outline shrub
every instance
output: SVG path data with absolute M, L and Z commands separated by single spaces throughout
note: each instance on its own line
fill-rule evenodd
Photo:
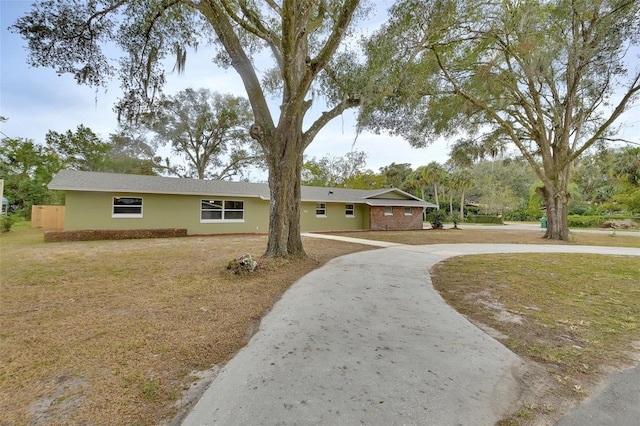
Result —
M 631 222 L 635 221 L 639 221 L 640 219 L 636 217 L 625 215 L 610 215 L 606 216 L 600 215 L 589 216 L 573 215 L 568 215 L 568 227 L 582 228 L 599 227 L 605 226 L 608 223 L 617 221 L 621 221 L 630 220 Z
M 467 222 L 472 223 L 478 223 L 499 224 L 503 224 L 503 222 L 501 218 L 497 216 L 493 215 L 469 215 L 466 220 Z
M 588 228 L 598 226 L 603 224 L 605 220 L 603 216 L 592 216 L 572 215 L 568 215 L 568 227 L 584 228 Z
M 458 212 L 454 212 L 449 215 L 449 219 L 453 224 L 455 229 L 456 227 L 457 229 L 457 225 L 460 220 L 460 215 Z
M 480 207 L 470 206 L 465 206 L 464 210 L 465 210 L 468 215 L 471 214 L 479 214 L 480 212 Z
M 12 214 L 7 214 L 0 217 L 0 232 L 4 233 L 10 231 L 12 227 L 16 220 L 16 217 Z
M 544 214 L 543 210 L 535 209 L 522 209 L 520 210 L 516 210 L 505 213 L 504 219 L 510 221 L 530 221 L 528 222 L 538 221 Z
M 431 218 L 430 221 L 432 228 L 437 229 L 442 229 L 443 227 L 443 223 L 445 219 L 446 215 L 441 211 L 437 211 L 430 214 Z

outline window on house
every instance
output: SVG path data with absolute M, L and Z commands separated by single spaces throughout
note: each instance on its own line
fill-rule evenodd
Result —
M 140 197 L 113 197 L 112 216 L 114 218 L 143 218 L 142 210 L 143 204 L 143 199 Z
M 326 204 L 324 203 L 317 203 L 316 206 L 316 216 L 326 217 Z
M 244 221 L 244 201 L 214 200 L 201 200 L 201 222 L 233 221 Z
M 405 216 L 412 216 L 412 208 L 410 207 L 404 207 L 404 212 Z
M 387 206 L 384 208 L 384 212 L 385 216 L 392 216 L 393 214 L 393 207 L 391 206 Z
M 355 215 L 355 213 L 354 204 L 346 204 L 345 207 L 345 216 L 348 217 L 354 217 Z

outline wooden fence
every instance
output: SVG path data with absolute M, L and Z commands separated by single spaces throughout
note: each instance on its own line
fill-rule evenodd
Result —
M 31 228 L 42 228 L 48 230 L 63 230 L 64 228 L 65 206 L 49 205 L 50 206 L 40 205 L 32 205 L 31 222 Z

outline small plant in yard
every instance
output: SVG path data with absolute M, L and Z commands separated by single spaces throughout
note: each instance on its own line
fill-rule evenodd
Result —
M 445 214 L 440 211 L 437 211 L 433 216 L 431 223 L 432 228 L 435 229 L 442 229 L 443 227 L 443 223 L 445 218 Z
M 450 215 L 450 219 L 451 221 L 454 225 L 453 229 L 459 229 L 457 225 L 460 219 L 459 213 L 457 212 L 455 212 Z
M 149 402 L 155 401 L 158 398 L 161 385 L 159 381 L 154 378 L 146 380 L 141 383 L 141 390 Z
M 536 408 L 535 404 L 525 403 L 516 414 L 516 417 L 522 418 L 526 418 L 531 417 L 532 413 Z
M 5 233 L 10 231 L 13 225 L 16 221 L 16 217 L 11 214 L 7 214 L 0 217 L 0 232 Z

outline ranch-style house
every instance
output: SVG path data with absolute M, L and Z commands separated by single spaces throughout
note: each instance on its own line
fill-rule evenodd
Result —
M 190 235 L 232 233 L 268 233 L 270 194 L 268 184 L 107 173 L 61 170 L 48 185 L 49 189 L 65 191 L 65 230 L 117 230 L 183 228 Z M 436 206 L 410 194 L 395 188 L 364 190 L 303 186 L 301 190 L 301 231 L 390 230 L 422 229 L 424 209 Z

